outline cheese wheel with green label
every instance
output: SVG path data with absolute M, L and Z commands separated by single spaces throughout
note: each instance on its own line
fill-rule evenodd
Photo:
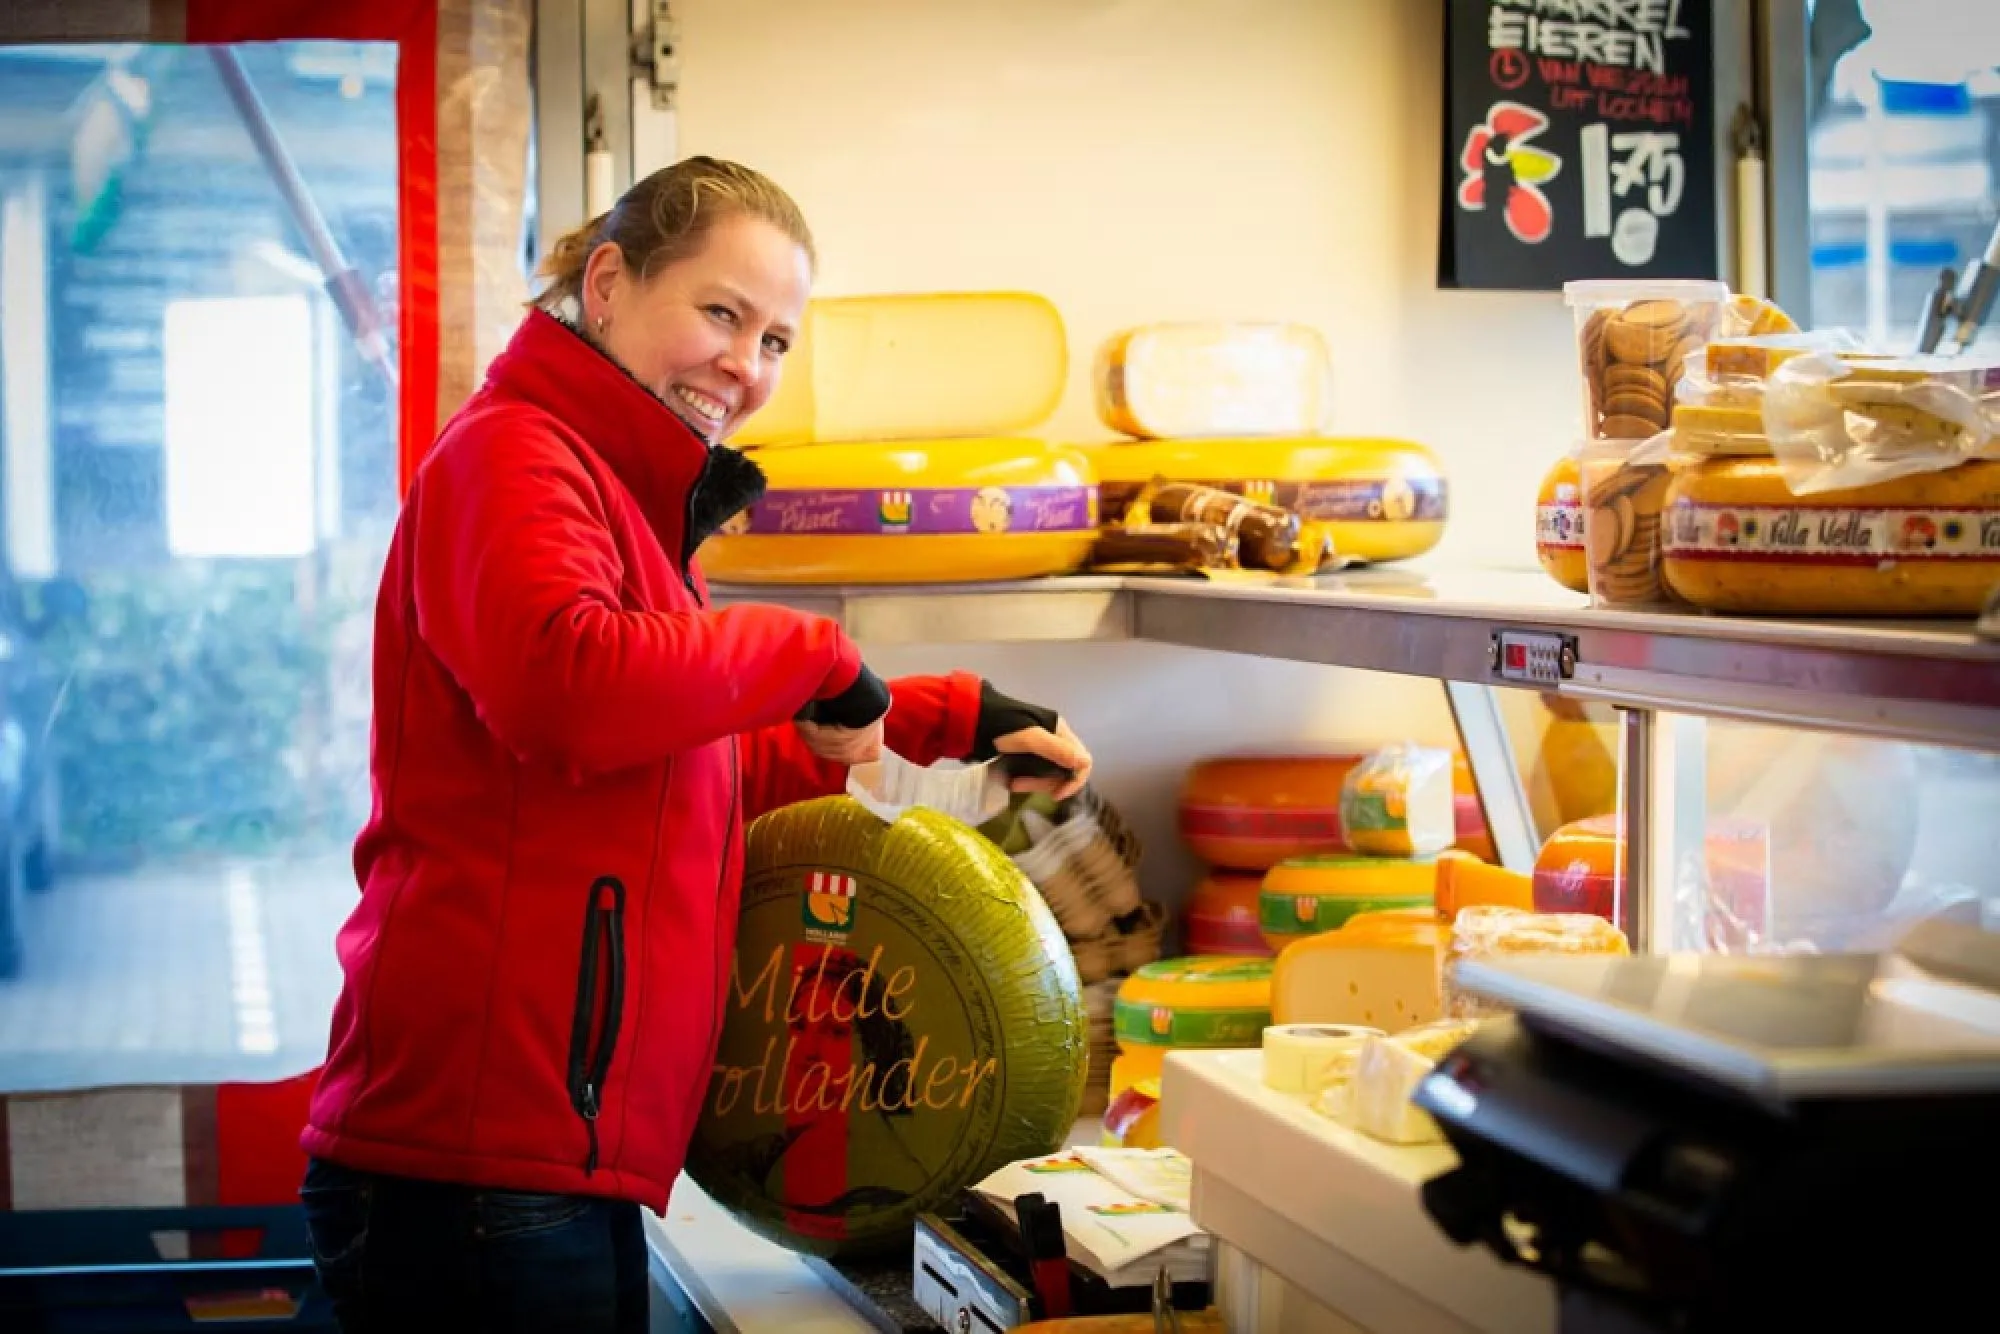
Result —
M 1341 555 L 1376 562 L 1414 557 L 1437 545 L 1447 516 L 1446 480 L 1434 455 L 1421 444 L 1393 439 L 1292 436 L 1275 438 L 1192 438 L 1096 445 L 1089 452 L 1099 485 L 1105 523 L 1115 522 L 1147 483 L 1157 479 L 1205 484 L 1289 509 L 1303 520 L 1322 525 Z
M 1070 572 L 1085 563 L 1097 534 L 1096 489 L 1087 456 L 1079 450 L 1026 439 L 964 439 L 828 445 L 808 449 L 758 450 L 753 456 L 769 478 L 769 491 L 700 548 L 703 570 L 714 582 L 746 584 L 886 584 L 967 582 L 1029 578 Z
M 1297 858 L 1273 866 L 1266 874 L 1259 897 L 1260 924 L 1266 941 L 1276 953 L 1298 939 L 1339 929 L 1359 913 L 1434 908 L 1436 871 L 1435 860 L 1336 853 Z
M 1034 429 L 1054 412 L 1067 379 L 1068 349 L 1062 317 L 1048 298 L 1028 292 L 944 292 L 819 298 L 809 303 L 799 338 L 784 357 L 777 392 L 729 441 L 740 448 L 799 446 L 839 442 L 1006 435 Z
M 994 844 L 949 817 L 917 807 L 887 825 L 849 798 L 830 796 L 764 815 L 749 830 L 739 931 L 715 1066 L 687 1159 L 688 1175 L 754 1232 L 794 1249 L 833 1257 L 906 1248 L 917 1213 L 951 1207 L 961 1190 L 1008 1162 L 1054 1151 L 1076 1118 L 1085 1083 L 1088 1041 L 1081 985 L 1060 928 L 1026 876 Z

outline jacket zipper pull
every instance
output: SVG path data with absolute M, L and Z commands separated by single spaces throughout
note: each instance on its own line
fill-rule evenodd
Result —
M 582 1089 L 580 1113 L 585 1121 L 588 1137 L 588 1150 L 584 1165 L 584 1172 L 587 1177 L 593 1174 L 598 1162 L 599 1148 L 596 1124 L 600 1111 L 598 1091 L 594 1083 L 586 1083 Z

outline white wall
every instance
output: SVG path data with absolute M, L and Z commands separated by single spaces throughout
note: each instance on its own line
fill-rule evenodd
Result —
M 680 0 L 682 83 L 678 151 L 734 157 L 768 172 L 799 198 L 817 234 L 823 294 L 1021 287 L 1045 293 L 1062 309 L 1073 345 L 1068 389 L 1047 433 L 1058 439 L 1109 439 L 1090 408 L 1090 354 L 1111 330 L 1145 321 L 1210 317 L 1304 321 L 1329 340 L 1337 379 L 1334 431 L 1409 436 L 1439 452 L 1452 484 L 1452 518 L 1442 547 L 1423 563 L 1532 565 L 1532 505 L 1538 478 L 1573 433 L 1577 409 L 1570 320 L 1558 296 L 1441 292 L 1434 286 L 1440 149 L 1441 5 L 1384 0 Z M 1203 754 L 1406 733 L 1443 741 L 1450 729 L 1437 684 L 1146 646 L 1068 646 L 1052 649 L 904 650 L 871 655 L 888 671 L 964 665 L 1067 710 L 1104 759 L 1104 790 L 1132 814 L 1149 841 L 1148 889 L 1178 899 L 1192 871 L 1172 840 L 1169 796 L 1187 762 Z

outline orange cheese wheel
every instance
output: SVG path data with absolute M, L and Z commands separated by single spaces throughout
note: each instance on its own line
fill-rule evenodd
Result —
M 1583 538 L 1583 514 L 1579 461 L 1572 455 L 1565 455 L 1547 472 L 1536 501 L 1536 554 L 1543 568 L 1558 583 L 1574 592 L 1588 593 L 1587 571 Z
M 1373 753 L 1364 749 L 1313 756 L 1251 756 L 1214 758 L 1192 765 L 1179 796 L 1179 832 L 1190 851 L 1213 867 L 1262 871 L 1294 857 L 1347 850 L 1339 809 L 1342 786 L 1348 773 Z M 1496 856 L 1467 761 L 1456 754 L 1453 769 L 1456 846 L 1490 860 Z
M 1624 886 L 1626 851 L 1617 815 L 1601 815 L 1578 821 L 1557 830 L 1541 848 L 1532 879 L 1533 908 L 1540 912 L 1591 913 L 1616 923 Z M 1769 833 L 1756 821 L 1711 819 L 1707 839 L 1707 868 L 1711 900 L 1760 935 L 1769 929 Z
M 1259 926 L 1258 899 L 1262 884 L 1261 873 L 1215 869 L 1200 883 L 1184 909 L 1183 935 L 1187 953 L 1194 955 L 1234 955 L 1265 956 L 1271 953 Z

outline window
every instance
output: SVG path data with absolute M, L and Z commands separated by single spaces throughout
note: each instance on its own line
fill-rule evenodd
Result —
M 1951 0 L 1813 0 L 1811 9 L 1807 181 L 1811 255 L 1811 316 L 1815 327 L 1855 329 L 1875 345 L 1913 348 L 1924 305 L 1946 266 L 1958 273 L 1985 253 L 2000 213 L 2000 6 Z M 2000 346 L 2000 320 L 1989 319 L 1982 344 Z
M 372 602 L 397 504 L 394 387 L 328 295 L 321 236 L 392 331 L 397 231 L 393 46 L 316 41 L 221 49 L 121 46 L 0 49 L 0 514 L 0 1091 L 108 1083 L 275 1078 L 319 1062 L 338 975 L 332 940 L 356 896 L 348 850 L 365 813 Z M 288 198 L 270 144 L 304 187 Z

